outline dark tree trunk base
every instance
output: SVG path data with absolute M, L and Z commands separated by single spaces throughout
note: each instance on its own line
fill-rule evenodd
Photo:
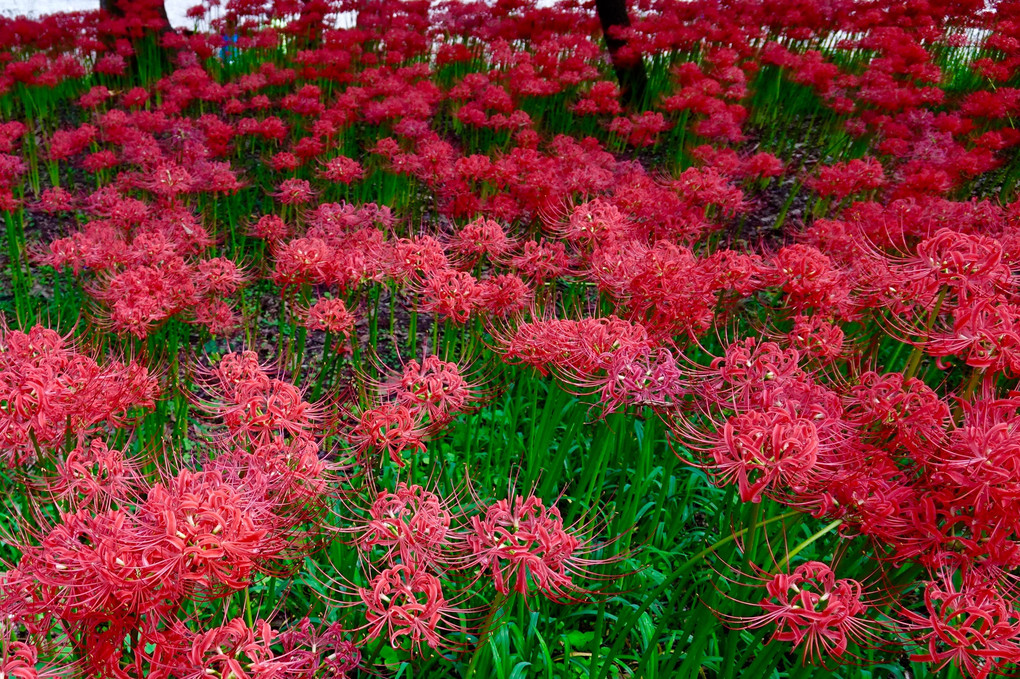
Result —
M 626 44 L 626 40 L 618 36 L 614 30 L 631 27 L 626 0 L 595 0 L 596 9 L 621 91 L 621 104 L 627 108 L 634 109 L 641 105 L 644 99 L 648 81 L 644 63 L 641 58 L 629 59 L 621 50 Z

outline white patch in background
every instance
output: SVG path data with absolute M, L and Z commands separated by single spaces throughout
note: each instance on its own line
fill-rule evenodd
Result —
M 38 18 L 43 15 L 58 12 L 88 11 L 99 9 L 99 0 L 0 0 L 0 16 L 12 17 L 23 16 Z M 201 0 L 164 0 L 168 16 L 172 25 L 178 28 L 195 28 L 195 21 L 186 17 L 187 10 L 196 5 L 201 4 Z M 356 12 L 344 12 L 336 16 L 335 25 L 340 28 L 351 28 L 355 25 Z M 540 8 L 549 7 L 555 5 L 555 0 L 537 0 L 536 6 Z M 222 10 L 216 7 L 210 17 L 219 16 Z M 208 30 L 208 25 L 204 20 L 198 28 Z
M 0 15 L 14 17 L 24 15 L 34 19 L 46 14 L 58 12 L 87 11 L 99 9 L 99 0 L 0 0 Z M 177 27 L 192 27 L 195 22 L 186 18 L 186 11 L 194 5 L 199 4 L 200 0 L 165 0 L 165 5 L 171 24 Z

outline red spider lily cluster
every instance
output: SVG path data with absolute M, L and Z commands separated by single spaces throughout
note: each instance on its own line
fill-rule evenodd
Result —
M 471 509 L 460 507 L 422 487 L 399 483 L 395 491 L 380 491 L 354 527 L 357 543 L 371 567 L 369 585 L 355 589 L 358 597 L 368 610 L 366 632 L 369 639 L 385 634 L 395 648 L 407 637 L 411 649 L 420 649 L 422 642 L 433 648 L 457 648 L 456 633 L 466 631 L 458 616 L 472 612 L 462 605 L 479 579 L 491 579 L 498 594 L 540 595 L 557 602 L 579 602 L 594 592 L 582 588 L 581 581 L 596 577 L 589 567 L 599 562 L 588 557 L 598 546 L 591 543 L 591 525 L 566 526 L 557 507 L 548 507 L 533 495 L 514 495 L 487 505 L 476 502 Z
M 744 503 L 777 503 L 831 527 L 881 572 L 917 571 L 915 583 L 846 577 L 839 562 L 791 557 L 753 577 L 755 614 L 727 617 L 797 648 L 806 662 L 859 662 L 861 648 L 895 647 L 913 659 L 983 679 L 1020 665 L 1020 602 L 1013 572 L 1020 568 L 1020 204 L 1015 190 L 1020 170 L 1020 2 L 943 2 L 647 1 L 632 3 L 630 25 L 610 32 L 623 45 L 606 52 L 597 15 L 587 3 L 316 2 L 202 3 L 189 13 L 199 31 L 170 31 L 146 2 L 118 17 L 100 12 L 0 20 L 0 104 L 26 118 L 0 123 L 0 207 L 8 227 L 15 316 L 0 331 L 0 457 L 28 498 L 4 538 L 18 553 L 0 579 L 4 676 L 343 677 L 362 664 L 370 641 L 412 657 L 463 650 L 492 630 L 485 592 L 576 603 L 596 594 L 585 586 L 608 543 L 591 520 L 570 523 L 562 503 L 514 488 L 497 500 L 445 495 L 413 475 L 450 427 L 491 403 L 508 371 L 529 369 L 589 403 L 591 415 L 659 416 L 679 457 Z M 249 596 L 266 582 L 298 578 L 310 559 L 339 544 L 357 551 L 361 573 L 320 574 L 325 609 L 298 619 L 255 618 Z M 78 340 L 22 319 L 37 270 L 84 302 Z M 638 101 L 610 75 L 638 62 L 651 72 Z M 388 315 L 390 341 L 412 349 L 384 366 L 378 323 Z M 791 132 L 784 99 L 811 110 Z M 304 347 L 320 341 L 323 363 L 306 370 Z M 25 239 L 25 221 L 60 227 Z M 191 355 L 165 343 L 183 335 Z M 150 47 L 160 68 L 143 68 Z M 275 331 L 259 320 L 275 311 Z

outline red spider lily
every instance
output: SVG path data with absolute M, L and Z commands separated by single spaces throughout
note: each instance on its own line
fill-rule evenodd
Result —
M 324 330 L 344 340 L 349 339 L 354 330 L 355 322 L 354 316 L 350 313 L 342 300 L 334 298 L 321 298 L 309 307 L 305 313 L 304 326 L 312 330 Z
M 924 648 L 911 656 L 914 660 L 932 663 L 939 669 L 952 662 L 970 677 L 977 679 L 998 676 L 1020 658 L 1020 621 L 1013 601 L 1001 591 L 997 583 L 987 580 L 978 574 L 963 573 L 962 583 L 957 584 L 954 572 L 945 572 L 925 586 L 924 609 L 918 612 L 905 608 L 901 611 L 906 627 Z
M 368 516 L 362 520 L 357 540 L 360 548 L 371 554 L 374 548 L 381 547 L 383 551 L 381 558 L 374 559 L 374 563 L 404 564 L 418 568 L 432 568 L 448 562 L 457 542 L 453 524 L 454 516 L 444 499 L 418 485 L 409 486 L 401 481 L 394 491 L 382 491 L 377 494 L 368 511 Z
M 697 393 L 710 402 L 741 409 L 758 407 L 771 401 L 771 394 L 803 379 L 806 375 L 799 365 L 800 355 L 795 349 L 782 347 L 774 342 L 762 342 L 752 336 L 727 345 L 724 356 L 714 358 L 707 369 L 699 367 L 692 370 L 697 376 Z
M 515 245 L 513 240 L 507 236 L 503 228 L 496 222 L 490 219 L 480 218 L 465 225 L 452 236 L 449 243 L 450 250 L 465 259 L 465 266 L 472 266 L 484 256 L 488 257 L 493 260 L 498 260 L 511 250 Z
M 597 394 L 599 406 L 605 413 L 614 412 L 629 405 L 646 405 L 655 408 L 664 408 L 676 402 L 686 393 L 687 385 L 683 372 L 672 352 L 666 349 L 637 350 L 633 347 L 626 346 L 613 353 L 595 371 L 585 372 L 576 371 L 567 366 L 551 366 L 551 370 L 563 384 L 564 388 L 578 394 Z
M 132 461 L 125 459 L 122 451 L 108 448 L 105 442 L 96 438 L 86 446 L 81 441 L 73 450 L 67 451 L 63 459 L 57 462 L 56 477 L 47 484 L 50 490 L 76 508 L 102 510 L 109 509 L 112 502 L 130 497 L 141 487 L 141 475 L 137 465 Z
M 854 194 L 870 191 L 880 188 L 885 182 L 884 169 L 881 163 L 873 158 L 851 160 L 847 162 L 824 167 L 820 170 L 817 178 L 811 181 L 810 185 L 813 190 L 821 196 L 831 197 L 842 199 Z
M 474 383 L 464 376 L 460 367 L 455 363 L 441 360 L 437 355 L 428 355 L 420 362 L 413 359 L 404 364 L 401 372 L 392 374 L 378 382 L 379 394 L 385 398 L 390 398 L 407 409 L 411 417 L 432 434 L 450 423 L 457 414 L 469 411 L 474 403 L 480 400 L 484 395 Z
M 73 440 L 89 432 L 104 421 L 116 426 L 127 421 L 127 411 L 133 407 L 153 408 L 157 388 L 156 381 L 145 368 L 133 362 L 126 365 L 114 361 L 102 367 L 92 357 L 77 352 L 67 339 L 41 326 L 35 326 L 27 333 L 0 328 L 0 410 L 0 437 L 4 441 L 9 464 L 18 465 L 36 456 L 39 452 L 64 443 L 68 436 Z
M 609 125 L 610 132 L 624 139 L 627 145 L 637 147 L 646 147 L 658 144 L 661 133 L 666 131 L 672 127 L 672 123 L 666 120 L 662 113 L 647 111 L 642 113 L 632 115 L 628 118 L 620 117 L 615 118 Z
M 318 443 L 301 437 L 288 441 L 277 439 L 248 451 L 235 448 L 220 453 L 206 468 L 223 474 L 225 480 L 238 489 L 263 497 L 274 506 L 279 523 L 277 528 L 292 535 L 299 534 L 304 539 L 318 532 L 318 521 L 325 511 L 325 504 L 336 494 L 331 486 L 337 466 L 320 459 Z
M 905 526 L 902 517 L 909 514 L 909 507 L 917 506 L 919 502 L 918 491 L 908 484 L 890 456 L 879 449 L 868 449 L 860 458 L 856 467 L 840 470 L 832 475 L 820 492 L 801 494 L 807 504 L 814 504 L 816 516 L 823 515 L 842 518 L 841 532 L 847 535 L 860 534 L 871 536 L 885 544 L 894 544 L 898 540 L 902 540 L 911 527 Z
M 164 267 L 139 266 L 114 275 L 101 287 L 94 287 L 91 291 L 94 296 L 108 305 L 109 310 L 106 322 L 113 331 L 128 334 L 143 339 L 172 316 L 181 312 L 195 301 L 195 292 L 188 268 L 183 259 L 178 257 L 166 263 Z
M 784 410 L 778 409 L 762 412 L 752 411 L 736 415 L 728 419 L 722 430 L 719 443 L 710 450 L 711 461 L 709 465 L 720 486 L 736 481 L 741 499 L 746 502 L 760 502 L 763 492 L 772 492 L 787 487 L 808 486 L 815 480 L 819 454 L 819 442 L 817 429 L 811 420 L 795 416 Z
M 175 164 L 163 162 L 153 172 L 139 181 L 139 185 L 160 197 L 172 200 L 180 194 L 189 192 L 193 184 L 193 179 L 190 172 L 184 167 Z
M 305 216 L 308 224 L 307 236 L 321 238 L 334 247 L 338 247 L 344 242 L 344 238 L 363 230 L 370 229 L 374 235 L 378 234 L 378 229 L 388 229 L 393 226 L 394 218 L 389 208 L 371 203 L 357 205 L 342 202 L 340 203 L 321 203 Z
M 85 511 L 62 515 L 59 523 L 40 537 L 38 546 L 25 545 L 22 569 L 44 587 L 47 604 L 51 611 L 63 620 L 80 621 L 92 615 L 134 615 L 165 608 L 182 595 L 182 583 L 151 560 L 138 545 L 144 534 L 132 517 L 122 510 L 112 510 L 93 515 Z
M 307 283 L 326 283 L 330 278 L 336 251 L 319 238 L 299 238 L 276 246 L 273 254 L 277 265 L 272 278 L 277 284 L 283 286 Z
M 421 297 L 420 304 L 423 311 L 436 314 L 439 318 L 462 324 L 467 323 L 478 304 L 478 283 L 471 274 L 451 269 L 433 271 L 425 280 L 421 287 Z
M 794 310 L 802 312 L 807 309 L 824 310 L 834 309 L 838 311 L 846 302 L 849 295 L 848 282 L 842 273 L 832 265 L 831 260 L 815 248 L 800 244 L 783 248 L 773 260 L 774 270 L 765 272 L 764 281 L 766 285 L 780 287 L 787 296 L 786 303 Z
M 608 366 L 604 377 L 594 383 L 598 391 L 599 401 L 606 412 L 612 412 L 627 405 L 647 405 L 660 408 L 677 401 L 686 391 L 686 383 L 681 370 L 672 352 L 664 348 L 647 354 L 632 355 L 626 351 L 621 351 Z
M 513 494 L 508 498 L 482 507 L 479 513 L 471 517 L 470 528 L 464 537 L 471 561 L 492 578 L 497 591 L 505 595 L 513 591 L 526 596 L 536 591 L 553 601 L 573 601 L 587 592 L 573 579 L 592 577 L 586 568 L 595 562 L 583 556 L 595 549 L 582 536 L 583 526 L 565 527 L 557 507 L 547 507 L 536 497 Z
M 929 238 L 918 244 L 915 259 L 904 262 L 904 266 L 931 277 L 937 285 L 950 285 L 961 299 L 976 295 L 990 295 L 1008 286 L 1012 276 L 1009 266 L 1004 262 L 1001 244 L 993 239 L 977 235 L 964 234 L 946 229 L 941 229 Z
M 627 316 L 642 323 L 652 335 L 667 341 L 681 335 L 694 335 L 707 329 L 713 320 L 713 308 L 718 300 L 718 292 L 727 282 L 719 276 L 717 263 L 709 259 L 699 260 L 690 249 L 659 240 L 652 249 L 633 239 L 597 247 L 592 254 L 589 265 L 601 288 L 605 290 L 627 310 Z
M 413 239 L 401 239 L 393 246 L 392 261 L 392 276 L 399 281 L 425 282 L 436 272 L 452 270 L 441 242 L 430 236 L 421 236 Z
M 108 150 L 104 150 L 87 155 L 82 162 L 82 167 L 87 171 L 95 173 L 114 167 L 119 163 L 115 153 Z
M 803 660 L 824 664 L 830 659 L 845 660 L 851 644 L 868 645 L 873 639 L 880 626 L 871 620 L 868 612 L 872 605 L 860 582 L 847 578 L 838 578 L 830 566 L 818 561 L 808 561 L 789 571 L 770 574 L 762 572 L 758 578 L 765 591 L 762 599 L 754 604 L 762 609 L 763 613 L 745 617 L 733 617 L 728 620 L 739 626 L 753 629 L 776 624 L 770 641 L 790 642 L 794 648 L 800 648 Z
M 4 641 L 0 660 L 0 674 L 5 677 L 10 677 L 14 679 L 53 679 L 76 674 L 77 668 L 71 664 L 61 667 L 51 663 L 41 663 L 39 650 L 36 645 L 20 641 Z
M 264 239 L 272 243 L 279 243 L 283 241 L 291 235 L 290 229 L 280 216 L 270 214 L 260 217 L 249 229 L 252 236 Z
M 286 558 L 286 544 L 277 532 L 282 520 L 274 511 L 278 508 L 261 493 L 250 489 L 241 492 L 226 482 L 219 471 L 193 472 L 182 470 L 175 478 L 151 488 L 138 513 L 139 531 L 135 541 L 161 572 L 188 587 L 197 587 L 211 595 L 220 596 L 247 586 L 255 570 L 269 568 L 272 561 Z
M 1001 204 L 1013 190 L 1020 41 L 1015 2 L 840 3 L 757 2 L 640 2 L 613 61 L 676 62 L 665 78 L 652 78 L 639 112 L 625 111 L 606 69 L 591 7 L 521 3 L 345 3 L 359 14 L 355 30 L 343 30 L 330 3 L 284 1 L 267 8 L 244 0 L 207 13 L 209 32 L 164 31 L 152 2 L 123 3 L 126 14 L 0 21 L 0 92 L 26 114 L 34 101 L 39 121 L 0 123 L 0 211 L 8 211 L 14 265 L 23 221 L 29 234 L 71 225 L 32 259 L 56 268 L 61 300 L 69 277 L 94 300 L 99 326 L 154 343 L 164 323 L 187 346 L 245 325 L 252 341 L 265 330 L 259 302 L 237 307 L 227 298 L 256 274 L 315 304 L 290 320 L 351 340 L 355 320 L 340 300 L 380 300 L 403 323 L 399 300 L 455 325 L 481 314 L 505 363 L 533 366 L 606 412 L 634 410 L 662 417 L 718 482 L 840 524 L 839 537 L 866 536 L 867 557 L 904 575 L 917 566 L 960 571 L 936 576 L 931 602 L 917 602 L 915 582 L 902 591 L 902 629 L 888 632 L 909 654 L 981 677 L 1010 671 L 1020 559 L 1013 377 L 1019 374 L 1015 267 L 1020 260 L 1020 202 Z M 138 367 L 103 362 L 69 345 L 9 347 L 0 343 L 0 445 L 31 500 L 7 537 L 24 561 L 0 577 L 0 609 L 14 621 L 8 638 L 37 644 L 40 674 L 58 646 L 81 658 L 67 673 L 122 677 L 341 675 L 357 665 L 355 644 L 342 630 L 202 620 L 221 598 L 264 575 L 288 576 L 335 531 L 359 533 L 367 575 L 347 594 L 352 606 L 373 605 L 368 630 L 412 651 L 470 636 L 450 600 L 472 596 L 484 582 L 464 572 L 477 565 L 507 592 L 526 588 L 559 600 L 580 599 L 587 528 L 565 527 L 553 509 L 482 503 L 476 522 L 498 537 L 475 536 L 493 566 L 466 550 L 466 519 L 455 498 L 410 483 L 379 494 L 367 467 L 367 500 L 349 517 L 330 513 L 349 485 L 319 435 L 336 433 L 361 455 L 384 450 L 401 466 L 438 430 L 479 404 L 478 378 L 433 356 L 377 380 L 365 377 L 364 410 L 340 432 L 324 415 L 344 404 L 310 405 L 301 391 L 246 351 L 200 372 L 191 398 L 208 417 L 191 423 L 174 397 L 135 432 L 126 413 L 154 406 L 156 379 Z M 808 659 L 846 660 L 873 632 L 865 587 L 814 563 L 760 579 L 766 595 L 750 625 L 771 624 Z M 804 144 L 790 146 L 768 100 L 793 84 L 821 114 Z M 169 417 L 186 442 L 161 473 L 130 455 Z M 258 191 L 239 194 L 242 172 L 287 205 L 247 228 L 262 244 L 235 238 L 237 210 L 259 209 Z M 713 328 L 757 326 L 759 314 L 780 318 L 766 339 L 740 337 L 704 362 Z M 134 48 L 150 27 L 168 58 L 151 86 L 132 88 L 145 55 Z M 815 156 L 823 163 L 778 183 L 784 163 L 765 150 L 749 157 L 733 145 L 751 135 L 792 163 Z M 214 254 L 229 231 L 230 250 L 270 251 L 275 263 L 246 272 Z M 15 266 L 14 305 L 22 313 L 51 281 Z M 607 151 L 604 140 L 644 147 L 668 140 L 670 148 L 627 158 Z M 384 196 L 394 207 L 316 201 L 317 195 Z M 78 192 L 82 178 L 101 184 L 88 196 L 50 188 L 34 204 L 24 198 L 57 181 Z M 45 114 L 87 124 L 54 132 Z M 408 215 L 426 220 L 428 236 L 406 228 Z M 670 179 L 654 168 L 696 162 Z M 795 229 L 771 229 L 777 209 Z M 174 367 L 170 388 L 192 377 Z M 386 580 L 377 569 L 408 568 Z
M 69 211 L 75 209 L 75 200 L 74 196 L 65 190 L 59 187 L 53 187 L 43 191 L 39 196 L 38 207 L 42 211 L 50 213 Z
M 405 637 L 412 653 L 420 653 L 423 642 L 435 650 L 445 645 L 442 637 L 444 618 L 452 615 L 453 610 L 447 602 L 440 580 L 426 571 L 407 564 L 398 564 L 384 570 L 373 579 L 368 587 L 359 588 L 358 594 L 367 609 L 367 639 L 373 639 L 385 633 L 391 646 L 399 648 Z
M 477 289 L 477 307 L 493 317 L 502 318 L 521 312 L 531 304 L 533 295 L 533 289 L 519 277 L 513 274 L 499 274 L 479 282 Z
M 9 153 L 13 152 L 28 129 L 24 123 L 17 120 L 0 123 L 0 152 L 5 153 Z
M 236 398 L 238 385 L 248 382 L 257 381 L 268 383 L 269 377 L 267 370 L 259 361 L 258 355 L 253 351 L 247 350 L 239 352 L 231 352 L 224 355 L 216 365 L 208 371 L 209 377 L 214 381 L 215 387 L 223 392 L 225 397 L 232 400 Z
M 799 315 L 794 320 L 794 326 L 788 336 L 789 344 L 802 356 L 813 359 L 822 364 L 830 363 L 840 357 L 843 351 L 845 335 L 843 329 L 838 325 L 818 315 L 807 316 Z
M 326 161 L 318 174 L 324 178 L 332 182 L 348 185 L 363 179 L 365 175 L 364 170 L 359 162 L 353 159 L 345 156 L 338 156 Z
M 313 193 L 310 183 L 305 180 L 294 178 L 283 180 L 273 195 L 278 200 L 285 205 L 299 205 L 307 203 L 312 199 Z
M 187 322 L 205 327 L 214 336 L 224 337 L 232 335 L 239 330 L 239 318 L 234 309 L 224 301 L 217 299 L 204 299 L 196 302 L 192 308 L 192 318 L 187 320 Z
M 590 375 L 606 368 L 620 355 L 629 352 L 637 355 L 653 346 L 643 326 L 614 317 L 588 318 L 575 321 L 558 319 L 537 321 L 522 324 L 508 337 L 497 336 L 504 359 L 511 363 L 524 363 L 545 372 L 553 368 L 570 371 L 571 374 Z
M 85 150 L 94 139 L 97 133 L 96 127 L 85 124 L 75 130 L 58 130 L 51 136 L 49 156 L 51 160 L 57 160 L 69 158 Z
M 278 640 L 283 650 L 283 655 L 292 660 L 296 666 L 300 666 L 309 676 L 316 676 L 321 673 L 325 676 L 337 679 L 345 679 L 348 673 L 357 669 L 361 661 L 361 653 L 353 641 L 348 639 L 348 632 L 337 622 L 323 628 L 314 628 L 309 618 L 304 618 L 295 625 L 279 633 Z
M 287 152 L 281 152 L 272 156 L 269 161 L 270 166 L 277 172 L 291 172 L 295 170 L 301 165 L 301 161 L 294 154 Z
M 424 437 L 427 433 L 420 420 L 412 415 L 411 411 L 405 406 L 398 403 L 383 403 L 360 414 L 359 420 L 347 437 L 359 456 L 371 450 L 386 452 L 392 461 L 400 467 L 404 466 L 402 455 L 406 450 L 412 453 L 423 453 L 425 449 Z
M 243 270 L 231 260 L 224 257 L 218 257 L 200 260 L 196 267 L 194 278 L 196 293 L 202 296 L 215 296 L 222 297 L 234 294 L 248 279 Z
M 635 228 L 620 208 L 603 198 L 597 198 L 574 207 L 571 211 L 566 224 L 559 228 L 560 235 L 571 242 L 584 246 L 589 247 L 601 242 L 611 242 L 615 239 L 634 235 Z
M 1016 470 L 1020 460 L 1020 449 L 1015 432 L 1020 423 L 1017 412 L 1018 402 L 1014 399 L 1000 399 L 980 398 L 964 405 L 963 422 L 937 441 L 935 446 L 918 450 L 925 455 L 919 458 L 938 475 L 942 492 L 947 495 L 954 491 L 957 495 L 956 501 L 971 507 L 976 515 L 1008 515 L 1020 500 L 1020 486 Z
M 271 377 L 259 363 L 257 356 L 251 351 L 225 355 L 218 366 L 210 372 L 214 383 L 210 385 L 213 398 L 199 405 L 211 415 L 220 418 L 231 434 L 247 444 L 257 447 L 273 443 L 279 438 L 308 439 L 317 426 L 318 412 L 304 400 L 301 390 L 287 382 Z
M 572 110 L 576 115 L 618 115 L 621 111 L 618 84 L 608 81 L 600 81 L 592 84 L 591 88 L 573 105 Z
M 905 379 L 901 373 L 881 373 L 866 371 L 859 376 L 856 383 L 848 387 L 844 396 L 848 420 L 864 430 L 866 439 L 877 444 L 884 444 L 891 440 L 916 454 L 936 447 L 943 438 L 943 431 L 950 418 L 950 407 L 937 393 L 917 378 Z
M 308 676 L 301 655 L 276 651 L 273 647 L 279 635 L 266 621 L 258 620 L 250 627 L 238 617 L 223 625 L 194 635 L 185 654 L 180 659 L 181 666 L 173 668 L 174 675 L 187 679 L 203 679 L 209 676 L 236 677 L 236 679 L 264 679 Z
M 260 381 L 238 384 L 235 389 L 233 402 L 222 406 L 218 413 L 230 431 L 257 445 L 271 441 L 274 436 L 281 434 L 297 437 L 304 436 L 314 426 L 310 407 L 302 398 L 299 390 L 291 384 L 274 379 L 267 384 Z
M 957 356 L 972 368 L 984 370 L 989 377 L 1002 373 L 1012 377 L 1020 372 L 1020 329 L 1016 326 L 1020 318 L 1020 306 L 1009 304 L 1001 299 L 976 300 L 952 310 L 952 324 L 945 327 L 936 326 L 923 344 L 926 354 L 937 357 Z
M 562 243 L 544 240 L 539 242 L 531 241 L 525 242 L 520 253 L 513 255 L 510 259 L 510 264 L 525 278 L 530 280 L 539 285 L 553 279 L 562 277 L 569 272 L 571 263 L 567 255 L 565 247 Z

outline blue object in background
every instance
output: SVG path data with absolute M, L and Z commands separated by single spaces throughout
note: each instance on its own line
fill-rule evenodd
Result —
M 237 50 L 235 46 L 238 39 L 238 34 L 227 36 L 223 36 L 225 44 L 220 50 L 220 54 L 221 58 L 225 63 L 229 63 L 232 57 Z

